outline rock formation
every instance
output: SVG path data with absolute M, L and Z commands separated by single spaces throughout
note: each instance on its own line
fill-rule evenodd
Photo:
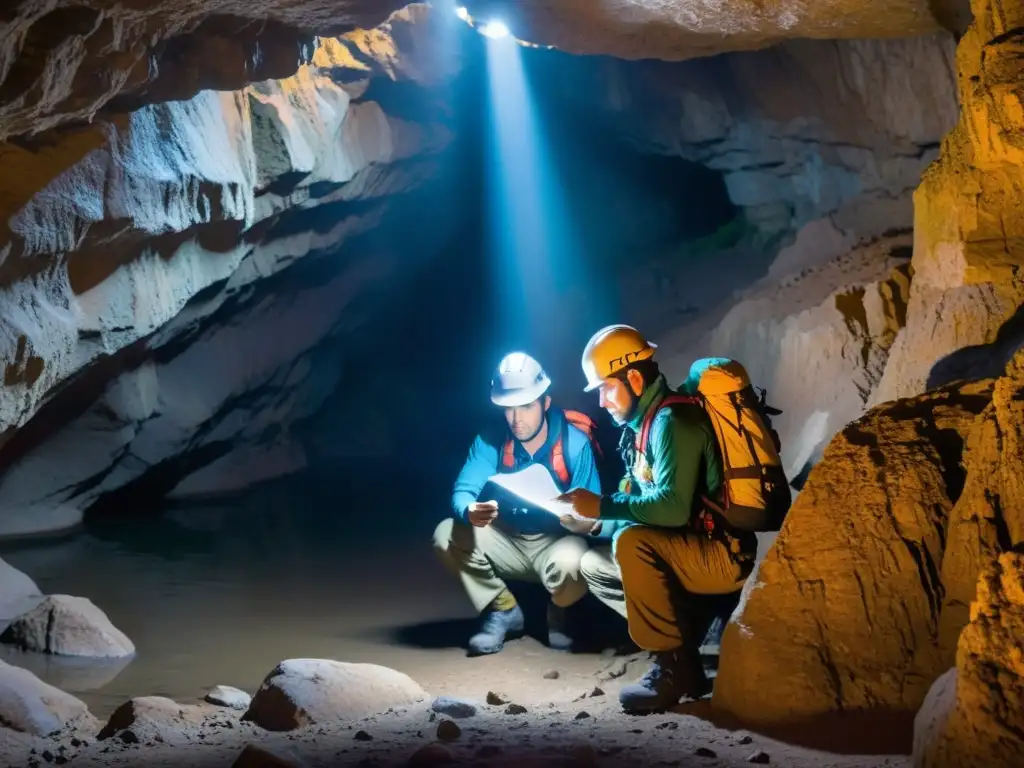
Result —
M 748 594 L 723 635 L 720 672 L 715 684 L 714 705 L 752 722 L 784 722 L 838 710 L 874 709 L 916 710 L 934 678 L 947 667 L 939 664 L 935 641 L 943 591 L 939 577 L 946 520 L 965 482 L 959 468 L 964 441 L 976 418 L 990 403 L 993 381 L 948 386 L 920 397 L 879 406 L 845 428 L 831 441 L 794 504 L 782 531 L 749 584 Z
M 294 659 L 281 662 L 266 678 L 242 718 L 270 731 L 287 731 L 313 724 L 320 724 L 361 718 L 384 712 L 393 707 L 404 706 L 427 699 L 427 693 L 414 681 L 404 674 L 379 665 L 349 663 L 318 659 Z
M 134 655 L 135 648 L 131 640 L 113 625 L 104 612 L 86 598 L 63 595 L 52 595 L 45 598 L 32 610 L 15 618 L 0 636 L 0 642 L 10 644 L 27 651 L 60 655 L 99 658 L 119 658 Z
M 882 404 L 844 429 L 829 445 L 820 464 L 814 468 L 782 531 L 760 568 L 722 642 L 722 665 L 714 695 L 715 705 L 751 721 L 783 722 L 830 712 L 872 709 L 914 712 L 937 677 L 952 664 L 950 648 L 968 620 L 963 608 L 972 598 L 965 585 L 975 583 L 981 566 L 1000 552 L 1024 542 L 1024 507 L 1019 502 L 1024 451 L 1020 450 L 1019 402 L 1024 396 L 1024 352 L 1017 354 L 1000 379 L 950 384 L 917 397 Z
M 745 217 L 769 235 L 790 234 L 826 215 L 848 240 L 847 249 L 894 230 L 909 230 L 913 220 L 911 196 L 926 165 L 936 158 L 940 141 L 957 123 L 957 105 L 954 40 L 947 34 L 937 34 L 898 40 L 819 41 L 794 39 L 764 51 L 730 53 L 681 63 L 568 58 L 551 82 L 568 101 L 612 119 L 619 130 L 646 151 L 685 158 L 722 173 L 731 200 L 743 210 Z
M 0 463 L 8 469 L 0 482 L 0 534 L 56 529 L 77 522 L 84 508 L 106 491 L 125 488 L 143 477 L 170 492 L 183 477 L 224 456 L 228 464 L 192 481 L 191 492 L 229 488 L 301 466 L 303 457 L 290 442 L 281 413 L 296 419 L 310 414 L 335 385 L 340 363 L 312 366 L 315 345 L 356 319 L 355 304 L 375 282 L 396 279 L 394 253 L 361 253 L 357 258 L 339 259 L 341 249 L 382 221 L 390 197 L 415 188 L 434 171 L 431 155 L 444 148 L 451 134 L 439 112 L 430 109 L 431 87 L 444 83 L 458 60 L 440 47 L 427 10 L 415 5 L 378 30 L 318 40 L 307 62 L 291 77 L 225 92 L 204 91 L 187 100 L 147 105 L 128 113 L 103 112 L 90 126 L 67 128 L 44 141 L 28 139 L 0 145 L 0 160 L 14 179 L 48 179 L 45 188 L 4 191 L 7 236 L 0 244 L 0 299 L 8 309 L 0 319 L 0 355 L 7 361 L 0 403 Z M 375 99 L 379 79 L 416 82 L 426 114 L 438 117 L 425 125 L 390 115 Z M 269 291 L 263 279 L 285 270 L 289 273 Z M 399 43 L 408 47 L 398 63 Z
M 98 723 L 88 710 L 85 704 L 76 698 L 45 683 L 28 671 L 0 661 L 0 738 L 4 728 L 40 736 L 47 736 L 54 733 L 79 729 L 91 735 L 98 727 Z
M 1024 661 L 1020 641 L 1024 633 L 1024 554 L 1009 552 L 986 564 L 978 583 L 976 600 L 971 606 L 970 621 L 960 636 L 955 668 L 940 677 L 933 686 L 915 720 L 914 765 L 918 768 L 966 768 L 972 766 L 1007 768 L 1019 765 L 1024 749 Z
M 12 136 L 40 133 L 62 123 L 86 121 L 113 101 L 132 103 L 188 99 L 203 89 L 237 90 L 254 81 L 290 77 L 315 48 L 313 33 L 336 36 L 356 28 L 371 29 L 385 20 L 390 12 L 406 4 L 400 1 L 345 0 L 327 5 L 313 0 L 274 0 L 247 5 L 221 0 L 196 5 L 185 3 L 158 3 L 141 8 L 130 3 L 100 0 L 48 3 L 31 0 L 9 10 L 0 23 L 0 142 Z
M 801 247 L 800 238 L 790 249 L 784 249 L 765 277 L 738 295 L 734 301 L 661 340 L 667 351 L 662 365 L 673 381 L 683 379 L 693 359 L 721 354 L 742 361 L 756 384 L 767 389 L 770 403 L 784 412 L 772 420 L 782 439 L 782 454 L 788 478 L 795 479 L 819 459 L 825 444 L 843 427 L 863 414 L 870 396 L 881 377 L 892 342 L 904 325 L 911 278 L 908 260 L 910 236 L 888 237 L 839 255 L 830 262 L 807 265 L 786 262 L 790 252 Z
M 582 0 L 468 0 L 462 3 L 476 20 L 503 19 L 517 38 L 579 54 L 605 54 L 627 59 L 654 58 L 671 61 L 713 54 L 725 50 L 761 48 L 792 38 L 832 39 L 901 37 L 930 32 L 942 27 L 953 30 L 961 29 L 967 16 L 962 0 L 823 0 L 816 2 L 761 3 L 754 0 L 702 0 L 686 3 L 639 3 L 627 0 L 614 0 L 597 4 Z
M 957 64 L 962 117 L 955 130 L 943 140 L 940 160 L 929 168 L 915 194 L 914 286 L 911 291 L 907 327 L 895 342 L 874 402 L 913 394 L 958 378 L 995 376 L 1024 339 L 1019 309 L 1024 302 L 1024 287 L 1018 269 L 1024 258 L 1024 196 L 1019 173 L 1024 161 L 1024 63 L 1019 55 L 1024 8 L 1017 0 L 973 0 L 975 22 L 957 46 Z

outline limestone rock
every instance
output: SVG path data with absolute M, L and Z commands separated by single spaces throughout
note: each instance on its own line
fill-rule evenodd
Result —
M 745 218 L 765 232 L 793 232 L 825 216 L 846 241 L 840 253 L 894 231 L 908 231 L 913 223 L 912 195 L 925 168 L 938 156 L 938 143 L 956 124 L 958 118 L 954 44 L 949 35 L 930 35 L 899 40 L 796 40 L 762 51 L 729 54 L 683 62 L 608 60 L 599 65 L 588 59 L 570 59 L 548 86 L 581 108 L 598 109 L 633 141 L 653 153 L 681 157 L 720 172 L 730 200 L 744 211 Z M 694 270 L 689 247 L 680 267 Z
M 205 695 L 204 700 L 218 706 L 222 706 L 238 710 L 246 710 L 251 703 L 252 697 L 244 691 L 230 686 L 218 685 L 213 688 Z
M 28 671 L 0 661 L 0 726 L 39 736 L 44 736 L 67 730 L 79 730 L 92 734 L 99 724 L 82 701 L 45 683 Z
M 981 765 L 1002 768 L 1017 766 L 1024 751 L 1024 734 L 1020 731 L 1024 718 L 1024 657 L 1020 641 L 1024 634 L 1024 554 L 1009 552 L 987 565 L 978 583 L 977 600 L 971 606 L 971 619 L 960 637 L 955 668 L 938 679 L 915 720 L 914 765 L 918 768 L 964 768 Z
M 742 361 L 757 386 L 767 388 L 768 402 L 784 412 L 772 420 L 782 439 L 782 455 L 787 476 L 793 479 L 818 460 L 825 445 L 840 429 L 864 413 L 871 394 L 881 378 L 892 342 L 904 323 L 911 279 L 907 259 L 896 255 L 909 250 L 910 237 L 889 237 L 867 246 L 844 251 L 845 241 L 840 239 L 835 257 L 811 263 L 784 250 L 768 275 L 738 296 L 723 316 L 713 313 L 702 323 L 691 324 L 658 340 L 662 366 L 672 381 L 683 381 L 694 358 L 724 355 Z M 698 333 L 707 324 L 711 330 Z
M 473 717 L 477 714 L 478 707 L 474 702 L 443 696 L 434 700 L 431 705 L 431 710 L 439 714 L 444 714 L 457 719 Z
M 98 739 L 103 740 L 130 729 L 135 739 L 169 741 L 188 736 L 197 731 L 202 724 L 205 714 L 200 707 L 181 705 L 166 697 L 151 696 L 133 698 L 117 708 L 97 735 Z
M 315 256 L 338 251 L 381 223 L 390 196 L 418 188 L 437 171 L 431 157 L 446 147 L 452 135 L 431 87 L 451 73 L 456 50 L 431 32 L 436 15 L 417 5 L 375 30 L 322 39 L 288 75 L 222 91 L 206 90 L 187 98 L 113 112 L 43 141 L 0 144 L 0 162 L 6 170 L 0 188 L 0 303 L 0 355 L 6 375 L 0 396 L 0 462 L 6 469 L 0 488 L 0 535 L 60 529 L 79 522 L 83 508 L 155 471 L 161 486 L 174 488 L 182 478 L 210 467 L 179 489 L 179 496 L 231 490 L 305 466 L 305 452 L 290 439 L 284 418 L 307 418 L 337 386 L 341 365 L 310 366 L 313 349 L 354 319 L 358 299 L 387 279 L 397 283 L 395 254 L 366 249 L 325 269 Z M 392 115 L 366 94 L 376 79 L 416 82 L 426 122 L 420 124 Z M 340 7 L 331 22 L 346 24 Z
M 4 623 L 32 609 L 42 600 L 43 596 L 38 587 L 31 578 L 17 569 L 0 559 L 0 623 Z
M 409 705 L 427 698 L 427 693 L 409 677 L 399 672 L 374 664 L 350 663 L 317 659 L 294 659 L 281 662 L 265 679 L 243 718 L 267 730 L 286 731 L 312 724 L 364 717 L 383 712 L 392 707 Z
M 14 645 L 24 650 L 60 655 L 105 658 L 117 658 L 134 655 L 135 648 L 131 640 L 113 625 L 104 612 L 86 598 L 63 595 L 51 595 L 42 600 L 37 606 L 27 613 L 14 619 L 0 637 L 0 642 Z
M 947 538 L 941 571 L 944 598 L 938 628 L 938 642 L 943 668 L 956 664 L 957 642 L 970 617 L 970 607 L 976 596 L 979 574 L 1006 549 L 1024 542 L 1024 353 L 1018 352 L 1007 367 L 1006 375 L 995 381 L 991 404 L 976 421 L 968 437 L 964 465 L 966 480 L 963 492 L 949 515 Z
M 514 19 L 511 32 L 519 38 L 540 45 L 550 45 L 578 54 L 604 54 L 621 58 L 655 58 L 673 60 L 709 55 L 717 52 L 765 47 L 789 38 L 877 38 L 909 36 L 933 31 L 941 26 L 932 9 L 936 9 L 943 25 L 954 24 L 946 10 L 955 6 L 949 2 L 929 3 L 922 0 L 900 0 L 891 3 L 880 0 L 824 0 L 778 4 L 762 4 L 736 0 L 696 0 L 686 3 L 637 3 L 630 0 L 609 0 L 596 4 L 581 0 L 476 0 L 465 5 L 481 19 L 498 18 Z
M 974 22 L 956 48 L 961 110 L 959 125 L 944 139 L 940 159 L 927 170 L 915 195 L 914 285 L 910 294 L 907 325 L 894 344 L 875 402 L 916 393 L 954 380 L 997 375 L 1024 338 L 1020 317 L 1024 288 L 1019 266 L 1024 263 L 1024 196 L 1020 188 L 1020 169 L 1024 162 L 1024 147 L 1019 138 L 1024 127 L 1020 88 L 1024 75 L 1024 63 L 1019 55 L 1019 30 L 1024 24 L 1024 6 L 1015 0 L 973 0 Z
M 724 633 L 712 704 L 753 723 L 784 722 L 842 709 L 887 708 L 916 711 L 933 680 L 945 669 L 934 642 L 942 600 L 940 576 L 946 521 L 966 482 L 960 466 L 965 440 L 977 417 L 991 402 L 993 380 L 944 387 L 924 395 L 879 406 L 845 428 L 831 441 L 794 504 L 781 533 L 745 589 L 741 603 Z

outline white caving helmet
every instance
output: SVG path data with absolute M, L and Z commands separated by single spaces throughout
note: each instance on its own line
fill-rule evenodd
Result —
M 515 407 L 529 404 L 546 393 L 552 383 L 538 361 L 523 352 L 514 352 L 505 356 L 499 364 L 491 383 L 491 401 L 501 407 Z

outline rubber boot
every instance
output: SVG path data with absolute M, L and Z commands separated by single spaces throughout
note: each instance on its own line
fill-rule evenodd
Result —
M 681 649 L 671 651 L 655 653 L 652 666 L 640 681 L 623 687 L 619 695 L 621 705 L 626 712 L 637 713 L 663 711 L 685 700 L 694 701 L 710 692 L 711 684 L 705 675 L 697 649 L 687 652 Z
M 549 602 L 547 609 L 547 620 L 548 644 L 550 648 L 560 651 L 571 651 L 573 644 L 573 639 L 568 635 L 566 609 L 557 606 Z
M 505 640 L 515 638 L 523 635 L 525 628 L 525 620 L 521 608 L 517 605 L 510 609 L 504 610 L 489 609 L 484 615 L 480 630 L 469 639 L 469 655 L 473 656 L 493 654 L 502 650 Z

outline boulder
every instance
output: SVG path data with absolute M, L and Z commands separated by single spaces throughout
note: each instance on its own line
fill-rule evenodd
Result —
M 201 707 L 181 705 L 165 697 L 151 696 L 133 698 L 117 708 L 97 735 L 98 739 L 103 740 L 115 735 L 121 735 L 123 740 L 132 742 L 153 740 L 170 741 L 180 737 L 186 737 L 198 731 L 204 720 L 205 712 Z M 128 730 L 131 735 L 125 739 Z
M 238 710 L 246 710 L 251 703 L 252 697 L 244 691 L 230 686 L 218 685 L 213 688 L 205 695 L 204 700 L 209 703 Z
M 752 723 L 786 722 L 840 710 L 879 708 L 916 712 L 933 680 L 946 669 L 935 643 L 943 594 L 940 575 L 947 518 L 965 483 L 961 463 L 965 440 L 979 414 L 990 405 L 994 381 L 954 384 L 917 397 L 880 405 L 846 427 L 831 441 L 794 504 L 781 532 L 753 577 L 723 636 L 719 671 L 713 697 L 713 705 Z
M 428 695 L 417 683 L 402 673 L 376 664 L 352 663 L 318 659 L 293 659 L 281 662 L 266 678 L 242 718 L 268 730 L 287 731 L 313 724 L 365 717 L 383 712 L 390 708 L 409 705 L 426 699 Z
M 298 758 L 291 754 L 277 752 L 264 747 L 248 744 L 243 749 L 233 764 L 231 768 L 300 768 L 303 764 Z
M 41 591 L 31 578 L 17 569 L 0 559 L 0 624 L 34 608 L 43 598 Z
M 79 730 L 93 733 L 99 724 L 82 701 L 42 681 L 30 672 L 0 661 L 0 726 L 39 736 L 46 736 L 57 732 Z
M 51 595 L 42 600 L 35 608 L 13 620 L 0 637 L 0 642 L 17 646 L 23 650 L 60 655 L 105 658 L 117 658 L 134 655 L 135 648 L 131 640 L 113 625 L 103 611 L 86 598 L 63 595 Z
M 1014 768 L 1020 765 L 1024 749 L 1024 658 L 1021 639 L 1024 635 L 1024 553 L 1011 552 L 1003 554 L 985 568 L 977 587 L 977 599 L 971 606 L 970 622 L 960 636 L 955 667 L 936 681 L 916 718 L 913 760 L 915 768 L 967 768 L 975 766 L 990 768 Z

